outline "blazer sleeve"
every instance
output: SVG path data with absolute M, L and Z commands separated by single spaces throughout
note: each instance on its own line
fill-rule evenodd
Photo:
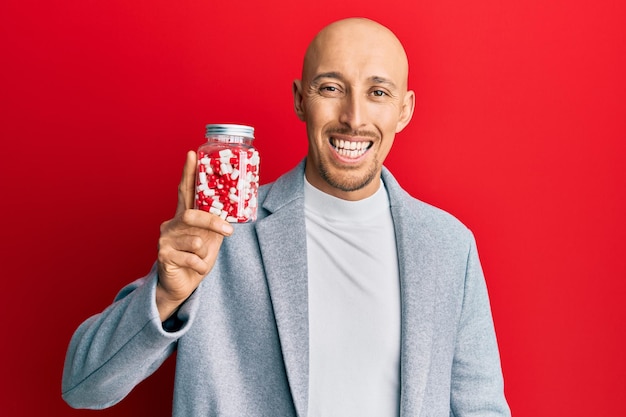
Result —
M 117 296 L 113 304 L 101 313 L 91 317 L 81 324 L 72 337 L 66 355 L 62 380 L 62 396 L 69 405 L 75 408 L 101 409 L 114 405 L 126 396 L 136 385 L 155 371 L 176 348 L 176 341 L 189 329 L 197 304 L 194 293 L 177 312 L 181 325 L 177 331 L 171 332 L 164 330 L 156 307 L 155 294 L 157 275 L 155 266 L 149 274 L 123 288 Z
M 458 417 L 497 417 L 510 416 L 510 411 L 504 395 L 503 378 L 500 359 L 485 280 L 478 256 L 474 239 L 472 238 L 468 255 L 462 307 L 452 368 L 451 393 L 451 416 Z

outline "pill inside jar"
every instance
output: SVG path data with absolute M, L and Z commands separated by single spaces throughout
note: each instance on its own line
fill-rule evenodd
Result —
M 221 125 L 207 125 L 206 142 L 197 150 L 197 169 L 194 207 L 214 214 L 231 223 L 243 223 L 256 220 L 259 179 L 259 169 L 260 157 L 258 152 L 252 145 L 254 131 L 252 127 L 241 125 Z

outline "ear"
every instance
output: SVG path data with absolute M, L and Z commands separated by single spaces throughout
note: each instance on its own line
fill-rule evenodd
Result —
M 294 80 L 292 87 L 293 96 L 294 102 L 294 107 L 296 114 L 301 121 L 304 121 L 305 114 L 303 102 L 302 85 L 301 80 Z
M 400 116 L 396 128 L 396 133 L 398 133 L 404 129 L 407 126 L 411 119 L 414 111 L 415 105 L 415 96 L 414 91 L 410 90 L 406 92 L 403 101 Z

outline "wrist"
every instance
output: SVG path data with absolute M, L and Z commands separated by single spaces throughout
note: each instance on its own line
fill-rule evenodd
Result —
M 172 298 L 168 291 L 166 291 L 157 279 L 156 292 L 155 290 L 156 299 L 155 299 L 161 322 L 164 322 L 174 315 L 184 301 L 186 299 L 176 299 Z

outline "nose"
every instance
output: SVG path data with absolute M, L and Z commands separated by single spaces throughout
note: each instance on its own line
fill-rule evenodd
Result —
M 342 124 L 350 127 L 354 131 L 358 130 L 365 125 L 367 118 L 367 107 L 365 102 L 364 104 L 364 99 L 354 92 L 347 94 L 342 101 L 341 112 L 339 120 Z

